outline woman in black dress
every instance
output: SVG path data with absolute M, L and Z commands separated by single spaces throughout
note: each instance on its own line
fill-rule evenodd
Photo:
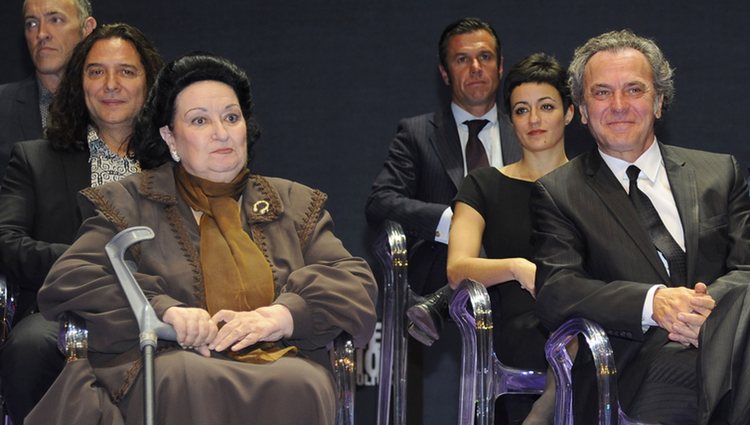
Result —
M 564 148 L 564 128 L 572 120 L 574 112 L 566 82 L 566 72 L 554 58 L 542 53 L 534 53 L 511 68 L 504 82 L 505 103 L 523 150 L 522 160 L 497 169 L 493 167 L 474 170 L 465 179 L 454 201 L 448 251 L 448 279 L 453 288 L 466 278 L 470 278 L 488 287 L 492 305 L 494 328 L 494 347 L 497 356 L 504 364 L 519 368 L 541 370 L 547 369 L 544 351 L 547 334 L 533 313 L 536 266 L 530 261 L 532 257 L 529 199 L 535 180 L 568 161 Z M 551 423 L 554 406 L 554 381 L 551 389 L 535 406 L 524 424 Z M 519 423 L 527 414 L 532 404 L 508 400 L 501 404 L 496 419 L 501 423 Z M 479 255 L 484 247 L 485 258 Z

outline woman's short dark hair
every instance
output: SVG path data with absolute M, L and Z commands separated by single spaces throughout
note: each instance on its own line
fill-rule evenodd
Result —
M 539 52 L 528 56 L 512 66 L 505 77 L 504 84 L 504 106 L 509 114 L 511 110 L 510 98 L 513 90 L 520 85 L 526 83 L 546 83 L 554 87 L 559 93 L 566 111 L 572 101 L 569 88 L 567 82 L 567 76 L 566 71 L 554 57 L 545 53 Z
M 75 47 L 58 89 L 50 106 L 46 136 L 55 148 L 60 150 L 83 151 L 88 150 L 87 136 L 88 125 L 92 123 L 85 101 L 83 86 L 83 75 L 86 59 L 90 51 L 97 41 L 117 38 L 125 40 L 131 43 L 139 54 L 141 63 L 145 69 L 146 83 L 146 91 L 152 86 L 159 71 L 163 64 L 161 57 L 156 48 L 148 38 L 138 29 L 128 24 L 120 23 L 114 23 L 95 28 L 90 34 Z
M 235 64 L 225 58 L 207 53 L 192 53 L 181 57 L 166 65 L 159 74 L 144 106 L 137 120 L 132 140 L 129 146 L 131 156 L 138 161 L 143 169 L 152 169 L 172 160 L 167 146 L 161 137 L 159 129 L 165 125 L 173 130 L 175 111 L 175 102 L 178 94 L 191 84 L 203 81 L 215 81 L 227 84 L 234 90 L 247 127 L 248 163 L 252 156 L 252 147 L 260 135 L 260 129 L 253 115 L 254 102 L 251 95 L 249 79 L 244 71 Z

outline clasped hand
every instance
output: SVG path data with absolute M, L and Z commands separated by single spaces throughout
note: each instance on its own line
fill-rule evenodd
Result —
M 704 283 L 698 282 L 693 289 L 683 287 L 663 288 L 657 289 L 654 295 L 653 306 L 653 318 L 660 326 L 669 332 L 669 339 L 687 346 L 692 345 L 698 348 L 700 328 L 716 305 L 715 301 L 707 291 L 707 287 Z
M 513 264 L 512 270 L 513 278 L 520 283 L 521 287 L 528 292 L 534 298 L 536 298 L 535 284 L 536 266 L 535 264 L 523 258 L 518 258 Z
M 229 348 L 235 352 L 261 341 L 276 341 L 282 338 L 291 336 L 293 329 L 293 322 L 291 314 L 285 306 L 279 305 L 272 305 L 245 312 L 240 312 L 229 310 L 222 310 L 211 316 L 206 310 L 198 308 L 174 306 L 166 310 L 162 320 L 174 327 L 177 337 L 177 343 L 186 348 L 192 348 L 204 356 L 209 357 L 211 351 L 223 351 Z M 225 324 L 219 328 L 220 323 Z

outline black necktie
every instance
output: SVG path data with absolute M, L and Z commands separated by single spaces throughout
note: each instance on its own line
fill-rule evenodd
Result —
M 469 120 L 462 122 L 468 126 L 469 134 L 465 152 L 467 168 L 467 172 L 476 168 L 489 166 L 487 155 L 481 141 L 478 136 L 479 133 L 489 121 L 484 119 L 478 119 L 474 120 Z
M 658 251 L 662 253 L 669 266 L 670 278 L 672 286 L 687 285 L 686 278 L 686 255 L 671 235 L 659 217 L 658 213 L 647 195 L 638 188 L 637 181 L 640 169 L 634 165 L 630 165 L 627 170 L 627 175 L 629 179 L 629 196 L 654 244 Z

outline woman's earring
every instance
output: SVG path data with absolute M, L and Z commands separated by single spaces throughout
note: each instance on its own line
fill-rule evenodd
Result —
M 180 162 L 181 159 L 179 155 L 176 150 L 172 149 L 170 152 L 172 159 L 176 162 Z

